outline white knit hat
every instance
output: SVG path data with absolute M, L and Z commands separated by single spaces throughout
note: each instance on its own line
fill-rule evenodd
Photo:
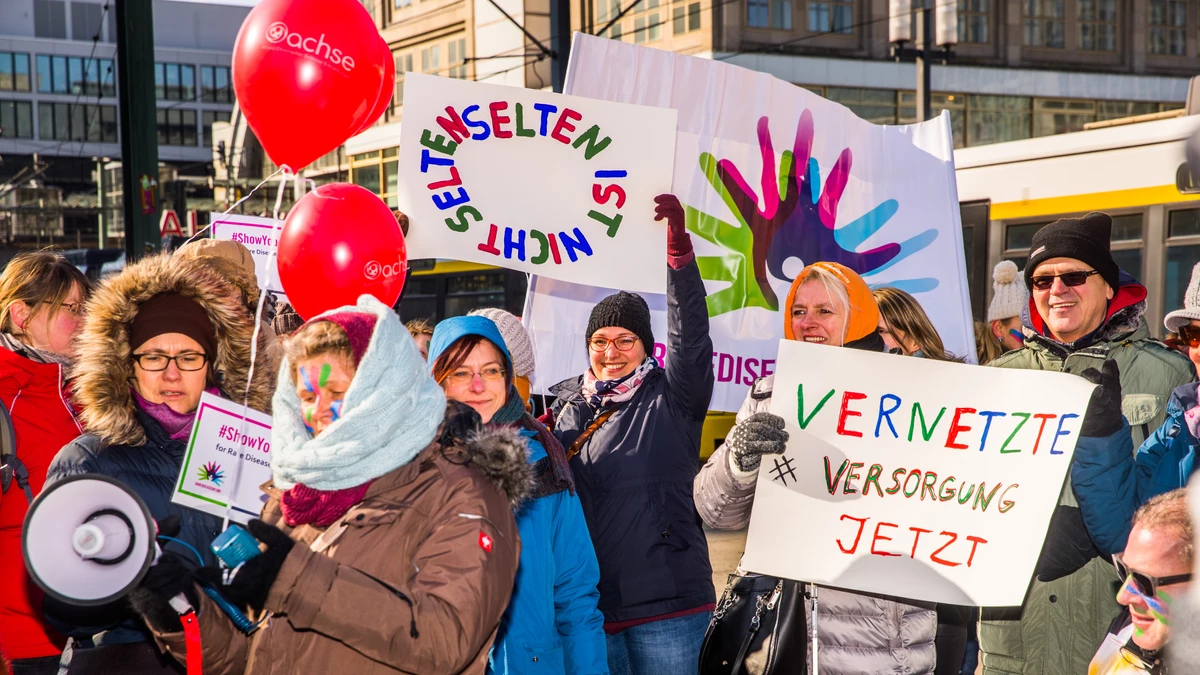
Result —
M 1190 320 L 1196 319 L 1200 320 L 1200 262 L 1194 266 L 1184 298 L 1184 308 L 1167 313 L 1164 323 L 1168 331 L 1175 332 L 1181 327 L 1188 324 Z
M 497 327 L 511 356 L 514 370 L 514 376 L 532 379 L 535 369 L 534 353 L 530 338 L 518 317 L 502 309 L 496 308 L 484 308 L 471 311 L 469 315 L 479 315 L 491 320 Z
M 993 282 L 994 296 L 988 308 L 986 321 L 1003 320 L 1020 316 L 1029 299 L 1029 294 L 1022 277 L 1015 263 L 1007 259 L 997 264 L 993 271 Z

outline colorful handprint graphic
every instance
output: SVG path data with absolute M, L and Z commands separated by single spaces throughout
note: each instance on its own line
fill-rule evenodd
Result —
M 770 283 L 770 278 L 791 282 L 784 270 L 784 262 L 793 257 L 806 264 L 818 261 L 838 262 L 866 277 L 882 271 L 932 243 L 937 236 L 936 229 L 928 230 L 902 243 L 888 243 L 861 252 L 857 249 L 890 220 L 900 207 L 894 198 L 883 202 L 852 222 L 836 228 L 839 204 L 846 188 L 853 160 L 851 149 L 843 149 L 822 186 L 820 167 L 812 152 L 815 132 L 812 114 L 806 110 L 800 116 L 792 148 L 783 152 L 777 167 L 767 116 L 759 119 L 757 130 L 762 166 L 760 181 L 762 201 L 733 162 L 702 152 L 699 164 L 707 179 L 739 221 L 734 225 L 688 206 L 688 230 L 725 250 L 722 255 L 698 257 L 701 274 L 706 280 L 727 282 L 731 285 L 707 297 L 710 317 L 749 307 L 760 307 L 776 312 L 780 302 Z M 937 286 L 936 279 L 914 279 L 888 283 L 913 292 L 925 292 Z

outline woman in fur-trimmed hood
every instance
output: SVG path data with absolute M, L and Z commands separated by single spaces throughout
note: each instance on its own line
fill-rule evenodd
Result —
M 179 517 L 181 530 L 177 538 L 203 552 L 210 562 L 209 543 L 221 532 L 221 519 L 171 503 L 172 488 L 178 479 L 200 397 L 205 391 L 241 401 L 250 377 L 250 347 L 254 326 L 239 291 L 208 265 L 160 255 L 140 260 L 104 282 L 88 301 L 86 321 L 78 339 L 74 396 L 86 433 L 62 449 L 49 467 L 47 485 L 77 473 L 97 473 L 118 479 L 142 496 L 154 518 Z M 172 672 L 176 665 L 162 658 L 149 640 L 149 634 L 124 603 L 82 614 L 78 610 L 47 602 L 46 615 L 76 640 L 70 673 L 105 672 L 106 668 L 128 673 Z M 247 401 L 252 408 L 267 411 L 272 389 L 266 372 L 255 372 Z
M 448 403 L 408 333 L 393 310 L 366 294 L 357 303 L 316 316 L 287 340 L 275 397 L 272 436 L 272 480 L 261 520 L 251 520 L 247 528 L 267 549 L 240 567 L 228 584 L 215 566 L 193 571 L 170 556 L 154 567 L 131 598 L 165 648 L 182 663 L 187 649 L 178 616 L 167 603 L 178 592 L 191 593 L 197 605 L 207 675 L 278 675 L 307 672 L 383 675 L 395 673 L 484 673 L 490 648 L 512 592 L 521 546 L 513 513 L 531 486 L 526 441 L 513 429 L 483 429 L 479 415 L 466 406 Z M 218 587 L 226 598 L 256 617 L 270 611 L 273 619 L 247 638 L 191 583 L 195 575 Z

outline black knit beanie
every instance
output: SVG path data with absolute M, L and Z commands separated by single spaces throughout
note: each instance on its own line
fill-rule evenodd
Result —
M 1112 220 L 1106 213 L 1092 212 L 1080 218 L 1059 220 L 1045 226 L 1033 236 L 1030 255 L 1024 270 L 1024 276 L 1027 287 L 1032 288 L 1031 280 L 1038 265 L 1052 258 L 1063 257 L 1078 260 L 1094 268 L 1114 291 L 1119 288 L 1119 269 L 1110 252 Z
M 618 327 L 627 329 L 640 339 L 648 355 L 653 353 L 654 345 L 650 313 L 646 301 L 639 295 L 622 291 L 605 298 L 595 305 L 591 313 L 585 337 L 589 341 L 595 332 L 606 327 Z

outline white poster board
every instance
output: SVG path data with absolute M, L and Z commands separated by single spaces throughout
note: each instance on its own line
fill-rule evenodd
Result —
M 782 307 L 792 279 L 807 264 L 822 260 L 840 262 L 857 271 L 870 286 L 894 286 L 912 293 L 936 326 L 948 350 L 973 362 L 975 351 L 955 176 L 949 115 L 911 126 L 876 126 L 857 117 L 847 108 L 773 76 L 716 61 L 577 34 L 572 51 L 566 91 L 574 95 L 678 110 L 673 191 L 684 204 L 699 267 L 706 283 L 716 382 L 710 409 L 737 411 L 754 379 L 771 371 L 786 312 Z M 588 317 L 579 313 L 616 289 L 632 290 L 622 274 L 591 287 L 540 276 L 532 280 L 523 317 L 535 343 L 540 389 L 583 372 L 588 359 L 579 342 Z M 665 312 L 655 315 L 655 335 L 666 336 Z M 666 304 L 643 293 L 652 309 Z M 665 270 L 665 258 L 651 263 Z
M 233 241 L 243 244 L 250 251 L 255 263 L 255 271 L 259 288 L 277 295 L 281 303 L 287 301 L 279 279 L 278 263 L 274 256 L 278 246 L 278 238 L 282 231 L 283 222 L 269 218 L 249 216 L 237 214 L 222 214 L 214 212 L 210 214 L 212 238 Z
M 272 417 L 247 408 L 244 417 L 242 405 L 205 392 L 201 397 L 183 466 L 172 497 L 174 502 L 222 517 L 228 512 L 230 519 L 240 523 L 259 517 L 267 496 L 259 487 L 273 477 L 270 467 Z
M 1016 606 L 1022 603 L 1068 470 L 1093 384 L 1065 373 L 990 368 L 781 340 L 770 411 L 785 419 L 790 440 L 783 456 L 763 456 L 742 565 L 750 571 L 848 589 L 937 602 L 977 606 Z
M 404 122 L 401 129 L 398 192 L 398 208 L 409 216 L 408 253 L 411 258 L 448 258 L 500 266 L 585 284 L 601 285 L 619 276 L 625 289 L 662 293 L 665 289 L 666 224 L 654 221 L 654 196 L 670 191 L 675 138 L 675 110 L 605 102 L 530 89 L 493 85 L 411 73 L 405 79 Z

